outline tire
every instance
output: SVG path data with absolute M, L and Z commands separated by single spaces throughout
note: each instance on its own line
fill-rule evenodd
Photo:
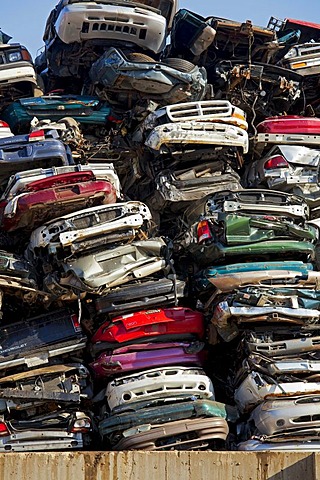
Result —
M 128 53 L 126 56 L 126 57 L 129 61 L 137 63 L 141 62 L 148 63 L 152 63 L 156 62 L 154 59 L 144 54 L 138 53 Z
M 186 60 L 178 58 L 167 58 L 161 61 L 161 63 L 175 69 L 185 73 L 189 73 L 190 72 L 195 68 L 194 64 Z

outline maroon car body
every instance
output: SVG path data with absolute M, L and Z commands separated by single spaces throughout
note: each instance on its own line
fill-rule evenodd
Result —
M 30 230 L 55 217 L 71 213 L 80 209 L 103 204 L 116 203 L 116 191 L 111 182 L 104 180 L 96 180 L 91 171 L 84 171 L 61 174 L 32 182 L 26 186 L 24 190 L 8 202 L 4 201 L 0 203 L 1 224 L 4 230 L 11 232 L 22 228 Z
M 90 365 L 96 377 L 106 377 L 111 375 L 162 366 L 179 365 L 188 365 L 203 366 L 206 357 L 206 353 L 203 349 L 205 343 L 199 342 L 174 342 L 170 343 L 148 343 L 136 344 L 116 349 L 110 352 L 104 352 Z
M 116 317 L 102 324 L 92 338 L 92 352 L 96 353 L 107 350 L 107 348 L 114 348 L 140 342 L 153 340 L 161 342 L 168 341 L 176 341 L 202 339 L 204 335 L 204 318 L 202 313 L 183 307 L 174 307 L 172 308 L 156 309 L 137 312 Z
M 266 119 L 257 125 L 257 132 L 267 134 L 285 134 L 296 133 L 310 135 L 314 134 L 319 135 L 320 133 L 320 118 L 314 117 L 305 117 L 293 115 L 287 115 L 285 116 L 279 116 L 266 118 Z

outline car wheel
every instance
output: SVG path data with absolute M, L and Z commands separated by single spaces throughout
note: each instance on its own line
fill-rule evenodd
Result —
M 194 64 L 186 60 L 178 58 L 167 58 L 161 61 L 161 63 L 175 69 L 185 73 L 189 73 L 190 72 L 195 68 Z
M 144 54 L 138 53 L 128 53 L 126 56 L 126 58 L 132 62 L 136 62 L 137 63 L 141 62 L 148 63 L 152 63 L 156 62 L 154 59 Z

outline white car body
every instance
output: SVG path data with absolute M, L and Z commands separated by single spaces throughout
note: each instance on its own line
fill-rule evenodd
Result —
M 144 144 L 154 151 L 159 151 L 163 145 L 169 146 L 173 145 L 185 145 L 189 144 L 196 145 L 229 146 L 242 148 L 243 153 L 248 153 L 249 142 L 247 132 L 243 129 L 233 125 L 224 124 L 224 123 L 196 121 L 192 121 L 168 123 L 155 127 L 148 136 Z
M 21 81 L 29 81 L 32 83 L 37 84 L 36 74 L 33 66 L 28 62 L 17 62 L 10 65 L 6 64 L 3 70 L 0 65 L 0 86 L 9 82 L 13 83 Z
M 91 1 L 68 4 L 63 7 L 55 23 L 55 29 L 58 36 L 64 43 L 69 44 L 75 42 L 81 42 L 94 39 L 103 39 L 113 41 L 119 40 L 123 42 L 129 42 L 159 54 L 165 44 L 168 28 L 168 24 L 166 18 L 161 15 L 160 11 L 141 4 L 124 6 L 124 1 L 121 5 L 112 3 Z
M 250 372 L 244 380 L 236 390 L 234 397 L 239 409 L 243 412 L 250 410 L 253 407 L 264 401 L 268 396 L 287 397 L 291 397 L 304 394 L 320 394 L 320 382 L 292 382 L 284 383 L 282 382 L 268 383 L 259 372 Z
M 201 369 L 189 367 L 174 366 L 161 369 L 155 369 L 144 371 L 124 377 L 117 378 L 108 383 L 106 390 L 106 397 L 111 410 L 120 405 L 157 398 L 163 398 L 172 395 L 172 396 L 185 394 L 197 396 L 202 399 L 208 399 L 213 400 L 215 399 L 213 386 L 211 381 Z
M 169 105 L 159 109 L 149 115 L 145 121 L 145 125 L 151 124 L 166 115 L 170 122 L 203 121 L 224 123 L 234 125 L 247 131 L 248 125 L 244 111 L 233 105 L 228 100 L 205 100 L 203 101 L 198 101 L 181 103 Z

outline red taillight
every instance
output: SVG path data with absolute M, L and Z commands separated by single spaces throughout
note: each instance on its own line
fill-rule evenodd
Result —
M 71 318 L 75 331 L 81 331 L 81 326 L 77 316 L 74 314 L 75 315 L 71 315 Z
M 1 120 L 0 121 L 0 128 L 9 128 L 9 125 L 5 122 Z
M 29 140 L 30 142 L 35 141 L 41 141 L 45 139 L 45 131 L 43 130 L 38 130 L 31 132 L 29 135 Z
M 288 168 L 289 166 L 288 162 L 287 162 L 283 156 L 279 155 L 272 157 L 267 161 L 265 162 L 264 167 L 266 170 L 280 168 Z
M 8 434 L 10 434 L 8 429 L 6 423 L 2 422 L 0 422 L 0 436 L 10 435 Z
M 210 229 L 209 223 L 207 220 L 203 220 L 198 223 L 197 230 L 198 243 L 202 243 L 208 240 L 212 239 L 212 235 Z

